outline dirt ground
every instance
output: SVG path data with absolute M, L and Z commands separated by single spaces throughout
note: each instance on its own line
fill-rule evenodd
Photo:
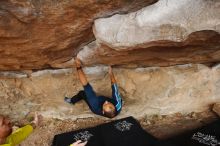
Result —
M 179 134 L 188 130 L 194 129 L 217 119 L 217 115 L 216 115 L 212 112 L 205 112 L 201 113 L 192 113 L 185 115 L 183 115 L 179 113 L 172 115 L 166 116 L 154 115 L 150 116 L 146 116 L 143 118 L 138 120 L 141 124 L 144 129 L 156 137 L 160 139 L 165 139 L 174 135 L 175 135 Z M 53 119 L 43 119 L 43 120 L 39 127 L 37 127 L 34 131 L 20 146 L 51 146 L 54 135 L 70 131 L 93 126 L 111 121 L 109 120 L 105 120 L 96 118 L 88 118 L 86 119 L 78 119 L 74 121 L 69 120 L 61 121 L 63 120 Z

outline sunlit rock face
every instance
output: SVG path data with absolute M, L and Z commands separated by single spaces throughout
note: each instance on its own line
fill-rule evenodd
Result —
M 51 68 L 69 60 L 75 55 L 80 47 L 95 39 L 92 32 L 92 26 L 94 19 L 101 17 L 107 17 L 116 13 L 126 13 L 130 11 L 135 11 L 156 1 L 157 0 L 63 0 L 59 1 L 49 0 L 21 0 L 0 0 L 0 51 L 1 55 L 0 60 L 0 70 L 13 70 L 34 69 Z
M 220 65 L 210 68 L 203 65 L 194 65 L 188 64 L 188 65 L 168 67 L 139 68 L 137 69 L 114 69 L 120 92 L 123 99 L 123 108 L 121 113 L 117 118 L 128 116 L 132 116 L 139 118 L 149 115 L 159 114 L 160 115 L 166 115 L 176 113 L 185 113 L 205 111 L 209 109 L 213 104 L 220 101 L 220 96 L 219 92 L 220 84 Z M 74 105 L 70 105 L 64 102 L 63 99 L 66 95 L 70 97 L 76 94 L 82 87 L 75 75 L 76 74 L 75 70 L 66 69 L 62 70 L 46 70 L 32 73 L 29 78 L 24 74 L 11 74 L 1 73 L 0 86 L 0 114 L 8 115 L 14 119 L 24 118 L 28 114 L 35 111 L 39 111 L 44 117 L 64 119 L 71 119 L 91 117 L 98 117 L 91 112 L 85 102 L 81 101 Z M 111 89 L 110 80 L 107 71 L 108 67 L 98 67 L 86 68 L 85 71 L 91 84 L 98 95 L 111 96 Z
M 78 55 L 86 64 L 95 64 L 99 63 L 104 64 L 112 64 L 146 66 L 165 66 L 190 63 L 214 63 L 220 61 L 220 1 L 216 0 L 211 1 L 203 0 L 198 0 L 194 1 L 190 0 L 183 0 L 179 1 L 173 0 L 161 0 L 136 12 L 135 12 L 124 15 L 115 15 L 109 18 L 102 18 L 95 20 L 93 30 L 96 40 L 96 41 L 85 47 Z

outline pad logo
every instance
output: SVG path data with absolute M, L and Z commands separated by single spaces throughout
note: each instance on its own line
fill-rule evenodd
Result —
M 80 132 L 76 134 L 74 134 L 74 139 L 75 141 L 79 140 L 83 141 L 87 141 L 93 136 L 95 136 L 88 131 L 82 131 L 84 132 Z
M 216 146 L 220 145 L 220 141 L 217 141 L 219 140 L 215 137 L 217 136 L 213 136 L 208 134 L 204 134 L 200 132 L 196 132 L 198 133 L 194 133 L 192 137 L 192 139 L 198 141 L 200 143 L 210 146 Z
M 119 122 L 114 125 L 116 128 L 117 129 L 120 131 L 124 132 L 125 131 L 129 131 L 131 128 L 133 124 L 126 121 L 121 121 L 123 122 Z

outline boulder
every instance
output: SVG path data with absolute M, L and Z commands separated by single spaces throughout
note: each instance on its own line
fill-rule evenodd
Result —
M 219 65 L 214 68 L 210 68 L 203 65 L 197 65 L 189 64 L 187 65 L 183 65 L 168 67 L 155 67 L 132 69 L 113 68 L 119 88 L 120 93 L 123 99 L 123 106 L 122 111 L 117 118 L 120 118 L 128 116 L 133 116 L 137 118 L 142 118 L 148 115 L 168 115 L 177 113 L 186 114 L 193 112 L 198 112 L 209 111 L 210 107 L 215 103 L 220 102 L 219 90 L 220 72 L 220 66 Z M 37 111 L 47 118 L 70 119 L 94 117 L 99 117 L 91 112 L 85 102 L 82 101 L 74 105 L 71 105 L 64 102 L 64 96 L 73 97 L 82 87 L 78 79 L 75 75 L 76 74 L 75 70 L 67 69 L 61 69 L 57 70 L 45 70 L 31 73 L 29 77 L 22 74 L 2 74 L 0 81 L 0 114 L 8 115 L 14 119 L 21 119 L 30 113 Z M 103 66 L 89 67 L 84 69 L 89 81 L 98 95 L 111 96 L 111 85 L 109 77 L 107 73 L 108 67 Z
M 111 64 L 127 66 L 140 66 L 144 67 L 149 66 L 168 66 L 180 64 L 195 63 L 201 63 L 209 65 L 215 64 L 215 63 L 220 61 L 220 1 L 216 0 L 212 1 L 202 0 L 191 1 L 193 0 L 184 0 L 180 1 L 172 0 L 161 0 L 138 11 L 123 15 L 118 14 L 108 18 L 95 19 L 93 30 L 96 39 L 97 40 L 84 47 L 84 49 L 79 52 L 78 57 L 82 59 L 84 63 L 89 65 L 98 64 Z
M 143 7 L 156 2 L 156 0 L 82 0 L 66 0 L 62 1 L 46 0 L 41 1 L 39 0 L 0 0 L 0 51 L 1 55 L 0 60 L 0 70 L 8 70 L 41 69 L 50 68 L 54 65 L 69 61 L 78 51 L 81 47 L 95 39 L 93 35 L 92 28 L 93 21 L 97 18 L 110 16 L 117 13 L 126 13 L 131 11 L 135 11 Z

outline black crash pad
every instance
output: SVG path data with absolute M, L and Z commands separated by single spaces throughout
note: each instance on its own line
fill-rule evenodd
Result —
M 55 136 L 53 142 L 53 146 L 68 146 L 72 143 L 79 139 L 85 141 L 83 140 L 88 140 L 88 144 L 85 146 L 156 146 L 158 140 L 143 130 L 138 122 L 132 117 L 128 117 L 128 118 L 121 119 L 94 127 L 80 130 L 61 134 Z
M 99 128 L 98 130 L 97 127 L 93 127 L 91 128 L 90 128 L 74 131 L 60 134 L 56 135 L 55 136 L 53 141 L 52 146 L 68 146 L 78 140 L 87 141 L 88 141 L 87 145 L 85 146 L 103 146 L 102 142 L 100 138 Z
M 177 146 L 220 146 L 220 119 L 207 125 L 197 129 L 183 134 L 169 139 L 168 141 L 176 145 Z
M 77 140 L 88 141 L 88 144 L 85 146 L 220 146 L 220 119 L 203 127 L 183 134 L 169 139 L 164 141 L 160 141 L 155 138 L 142 129 L 139 123 L 132 117 L 121 119 L 94 127 L 70 132 L 56 135 L 54 138 L 52 146 L 68 146 Z
M 157 143 L 157 139 L 152 136 L 143 130 L 139 123 L 134 119 L 135 118 L 130 117 L 128 118 L 127 118 L 119 120 L 109 123 L 103 125 L 102 124 L 100 129 L 102 134 L 102 138 L 105 144 L 105 146 L 155 146 Z

